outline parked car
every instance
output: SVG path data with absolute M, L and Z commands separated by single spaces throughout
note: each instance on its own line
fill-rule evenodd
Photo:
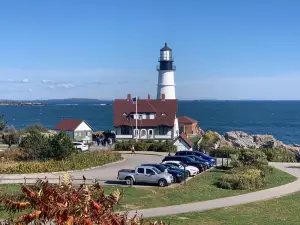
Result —
M 161 187 L 163 187 L 167 186 L 173 182 L 173 177 L 171 174 L 162 172 L 158 169 L 154 167 L 150 166 L 138 166 L 133 170 L 126 169 L 120 170 L 118 172 L 118 179 L 126 181 L 126 184 L 130 185 L 136 183 L 144 183 L 157 184 Z
M 179 161 L 185 163 L 185 164 L 190 166 L 194 166 L 198 168 L 200 172 L 203 172 L 205 170 L 206 166 L 206 164 L 202 162 L 197 162 L 186 156 L 178 156 L 174 155 L 176 156 L 166 156 L 163 160 L 162 162 L 169 161 Z
M 193 155 L 188 155 L 186 156 L 196 161 L 203 162 L 207 165 L 207 168 L 210 168 L 212 165 L 209 161 L 197 156 Z
M 169 165 L 178 166 L 178 168 L 188 171 L 189 175 L 190 176 L 194 176 L 198 174 L 199 174 L 199 169 L 197 167 L 193 166 L 189 166 L 179 161 L 167 161 L 163 162 L 164 165 L 169 164 Z
M 90 150 L 89 149 L 88 145 L 86 145 L 82 142 L 73 142 L 73 144 L 74 148 L 82 152 L 86 151 Z
M 178 170 L 172 169 L 169 168 L 164 165 L 160 164 L 143 164 L 140 166 L 152 166 L 158 169 L 162 172 L 165 172 L 171 174 L 173 177 L 173 181 L 179 183 L 180 183 L 185 180 L 188 176 L 188 173 L 185 174 L 184 171 L 182 172 Z
M 168 170 L 173 170 L 183 173 L 181 174 L 185 174 L 185 178 L 188 178 L 189 176 L 189 172 L 187 170 L 181 169 L 177 166 L 169 164 L 160 164 L 163 165 L 166 167 L 167 167 Z
M 179 151 L 174 154 L 176 155 L 184 156 L 187 155 L 194 155 L 202 158 L 209 161 L 212 165 L 216 165 L 216 159 L 202 152 L 198 151 Z

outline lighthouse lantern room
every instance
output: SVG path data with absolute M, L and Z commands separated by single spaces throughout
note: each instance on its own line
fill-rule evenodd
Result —
M 174 72 L 176 69 L 173 63 L 172 49 L 168 47 L 167 43 L 165 43 L 165 46 L 160 50 L 159 65 L 157 69 L 158 71 L 158 80 L 157 95 L 157 99 L 161 99 L 164 93 L 164 98 L 167 99 L 176 99 L 175 92 Z

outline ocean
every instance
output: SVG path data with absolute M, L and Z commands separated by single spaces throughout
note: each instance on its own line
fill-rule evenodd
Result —
M 179 116 L 185 115 L 190 117 L 199 121 L 200 127 L 205 130 L 213 130 L 223 134 L 228 131 L 237 130 L 243 131 L 252 134 L 269 134 L 274 135 L 277 139 L 289 144 L 300 143 L 300 101 L 179 101 Z M 0 106 L 0 114 L 4 114 L 8 124 L 20 129 L 32 124 L 39 123 L 48 128 L 53 129 L 60 119 L 66 118 L 83 119 L 87 121 L 95 130 L 108 130 L 113 129 L 113 105 L 102 105 L 98 102 L 92 103 L 93 102 L 84 103 L 81 101 L 80 103 L 64 104 L 56 104 L 52 102 L 46 106 Z M 105 103 L 113 103 L 111 102 L 102 102 Z

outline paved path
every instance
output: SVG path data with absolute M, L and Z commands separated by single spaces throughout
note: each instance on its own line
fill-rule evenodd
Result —
M 86 170 L 70 172 L 69 174 L 72 176 L 74 184 L 81 184 L 83 181 L 83 174 L 87 180 L 86 183 L 92 183 L 96 178 L 100 185 L 108 185 L 125 184 L 117 180 L 117 174 L 118 170 L 127 168 L 130 169 L 134 168 L 139 165 L 143 163 L 160 163 L 164 156 L 152 155 L 144 155 L 138 154 L 132 155 L 128 154 L 124 154 L 123 157 L 125 160 L 120 162 L 114 163 L 107 165 Z M 24 183 L 26 177 L 26 183 L 35 183 L 37 178 L 44 179 L 46 176 L 50 183 L 58 183 L 64 174 L 63 172 L 55 172 L 51 173 L 47 173 L 25 174 L 0 174 L 0 184 Z
M 144 218 L 164 216 L 192 212 L 199 212 L 208 210 L 213 209 L 227 207 L 232 206 L 254 202 L 268 199 L 277 198 L 296 192 L 300 191 L 300 163 L 269 163 L 272 165 L 298 178 L 296 181 L 281 186 L 259 191 L 241 195 L 229 197 L 206 201 L 192 203 L 172 206 L 154 208 L 146 209 L 138 209 L 138 215 L 142 215 Z M 137 211 L 130 211 L 129 216 L 131 217 L 135 215 Z

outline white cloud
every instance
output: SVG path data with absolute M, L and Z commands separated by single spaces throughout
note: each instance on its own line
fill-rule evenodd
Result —
M 29 87 L 28 91 L 31 92 L 34 90 L 30 88 Z
M 55 89 L 55 87 L 56 86 L 52 85 L 47 86 L 52 89 Z
M 26 78 L 22 80 L 21 83 L 28 83 L 30 81 Z
M 52 80 L 48 80 L 44 79 L 43 81 L 42 79 L 42 83 L 46 84 L 50 83 L 54 83 L 53 82 Z
M 72 88 L 75 86 L 72 84 L 65 83 L 67 84 L 58 84 L 57 87 L 63 88 L 67 89 Z

